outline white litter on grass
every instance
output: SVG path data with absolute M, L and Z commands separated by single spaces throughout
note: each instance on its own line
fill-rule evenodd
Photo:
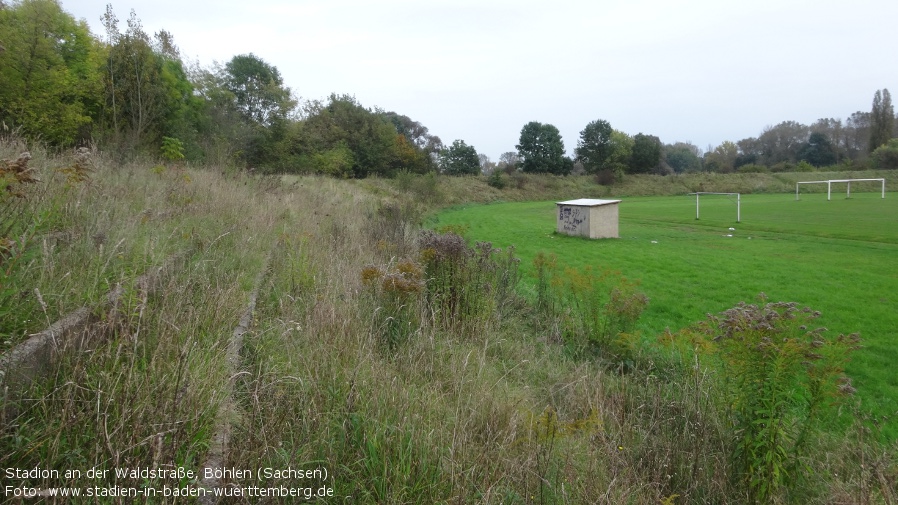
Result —
M 652 244 L 656 244 L 659 242 L 656 240 L 652 240 L 651 242 Z
M 733 237 L 733 235 L 731 234 L 727 234 L 726 237 Z
M 735 231 L 735 228 L 731 227 L 730 226 L 729 231 Z

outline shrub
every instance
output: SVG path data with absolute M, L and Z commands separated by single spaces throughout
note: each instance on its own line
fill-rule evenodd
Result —
M 770 167 L 771 171 L 775 173 L 790 172 L 794 172 L 797 166 L 793 163 L 784 161 L 775 164 Z
M 796 172 L 813 172 L 817 169 L 812 164 L 805 160 L 800 160 L 795 169 Z
M 594 176 L 596 184 L 607 186 L 613 185 L 617 179 L 616 175 L 614 171 L 609 169 L 605 169 L 603 170 L 599 170 Z
M 425 270 L 427 303 L 436 326 L 445 329 L 455 329 L 464 334 L 483 329 L 494 316 L 500 315 L 515 297 L 515 291 L 519 278 L 518 265 L 519 261 L 514 255 L 514 248 L 510 247 L 504 252 L 493 248 L 491 243 L 481 242 L 470 248 L 461 236 L 451 232 L 443 234 L 425 231 L 419 239 L 420 257 Z
M 878 169 L 898 169 L 898 139 L 891 139 L 888 143 L 876 149 L 871 156 L 871 160 L 874 167 Z
M 842 371 L 850 351 L 858 348 L 858 335 L 841 335 L 833 340 L 825 338 L 826 328 L 811 326 L 820 313 L 790 302 L 759 304 L 741 304 L 716 316 L 711 316 L 697 327 L 697 333 L 706 339 L 705 352 L 712 367 L 717 369 L 719 379 L 730 400 L 726 408 L 733 427 L 734 451 L 732 463 L 739 482 L 757 502 L 766 503 L 776 498 L 798 478 L 802 469 L 799 458 L 823 413 L 843 397 L 855 391 Z M 767 302 L 762 293 L 761 302 Z
M 648 304 L 648 298 L 638 290 L 638 283 L 629 280 L 617 272 L 596 270 L 590 267 L 579 270 L 568 268 L 559 273 L 556 256 L 538 253 L 534 260 L 537 276 L 537 308 L 550 319 L 558 322 L 561 338 L 578 355 L 600 355 L 618 362 L 630 360 L 634 350 L 631 333 L 636 323 Z
M 403 171 L 398 171 L 395 177 L 396 181 L 396 185 L 401 191 L 412 194 L 421 202 L 436 203 L 443 201 L 443 195 L 439 187 L 439 180 L 437 176 L 434 172 L 429 172 L 425 174 L 415 174 L 403 169 Z
M 487 180 L 487 184 L 492 187 L 500 190 L 505 188 L 507 184 L 505 180 L 502 176 L 502 172 L 498 170 L 493 170 L 493 172 L 488 176 Z
M 737 172 L 742 173 L 769 173 L 770 169 L 764 165 L 752 164 L 754 163 L 741 166 L 737 169 Z
M 388 349 L 394 349 L 416 332 L 420 328 L 419 307 L 418 303 L 424 287 L 423 270 L 421 266 L 412 260 L 404 259 L 386 267 L 367 266 L 361 270 L 362 282 L 373 305 L 372 315 L 373 315 L 372 329 Z

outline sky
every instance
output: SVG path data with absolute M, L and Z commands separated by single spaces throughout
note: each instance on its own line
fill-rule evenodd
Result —
M 278 68 L 286 83 L 300 100 L 324 100 L 332 93 L 354 95 L 360 104 L 406 115 L 424 125 L 447 145 L 459 138 L 496 162 L 502 153 L 515 150 L 522 126 L 531 121 L 554 124 L 560 131 L 568 154 L 573 154 L 581 130 L 590 122 L 602 118 L 623 133 L 657 135 L 663 143 L 690 142 L 703 149 L 761 134 L 765 128 L 787 120 L 810 124 L 822 117 L 847 119 L 854 111 L 870 111 L 876 89 L 898 90 L 897 32 L 898 4 L 895 0 L 595 0 L 591 1 L 479 0 L 272 0 L 199 2 L 188 0 L 60 0 L 64 11 L 87 21 L 95 35 L 105 34 L 99 19 L 111 3 L 123 30 L 132 8 L 149 34 L 164 29 L 172 34 L 183 58 L 210 68 L 215 62 L 223 64 L 236 55 L 252 53 Z

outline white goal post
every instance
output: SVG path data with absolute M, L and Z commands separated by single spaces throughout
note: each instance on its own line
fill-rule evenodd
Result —
M 689 193 L 689 195 L 696 195 L 696 220 L 699 220 L 700 212 L 700 195 L 723 195 L 736 196 L 736 202 L 737 210 L 736 221 L 737 223 L 741 222 L 741 193 L 710 192 L 697 192 L 695 193 Z
M 832 183 L 847 183 L 846 198 L 850 198 L 851 186 L 851 182 L 868 181 L 881 181 L 881 193 L 883 200 L 885 197 L 885 178 L 871 178 L 869 179 L 845 179 L 835 180 L 813 181 L 802 181 L 796 183 L 796 200 L 799 200 L 799 185 L 804 184 L 827 184 L 827 200 L 831 200 L 831 189 Z

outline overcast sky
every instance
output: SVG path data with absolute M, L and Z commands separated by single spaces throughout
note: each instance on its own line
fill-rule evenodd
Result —
M 522 126 L 531 121 L 554 124 L 561 131 L 567 152 L 571 154 L 586 123 L 603 118 L 620 131 L 656 135 L 665 143 L 688 141 L 704 148 L 759 135 L 765 127 L 790 119 L 809 124 L 822 117 L 846 118 L 858 110 L 869 111 L 876 89 L 898 90 L 897 0 L 642 0 L 546 1 L 524 0 L 332 0 L 298 1 L 274 0 L 197 2 L 190 0 L 60 0 L 64 10 L 89 23 L 94 34 L 103 35 L 100 17 L 111 2 L 123 29 L 132 8 L 149 34 L 161 29 L 171 32 L 185 60 L 198 60 L 203 66 L 226 62 L 235 55 L 253 53 L 279 69 L 287 85 L 303 100 L 325 99 L 331 92 L 354 95 L 363 106 L 398 112 L 420 122 L 447 144 L 459 138 L 496 161 L 504 151 L 514 151 Z

